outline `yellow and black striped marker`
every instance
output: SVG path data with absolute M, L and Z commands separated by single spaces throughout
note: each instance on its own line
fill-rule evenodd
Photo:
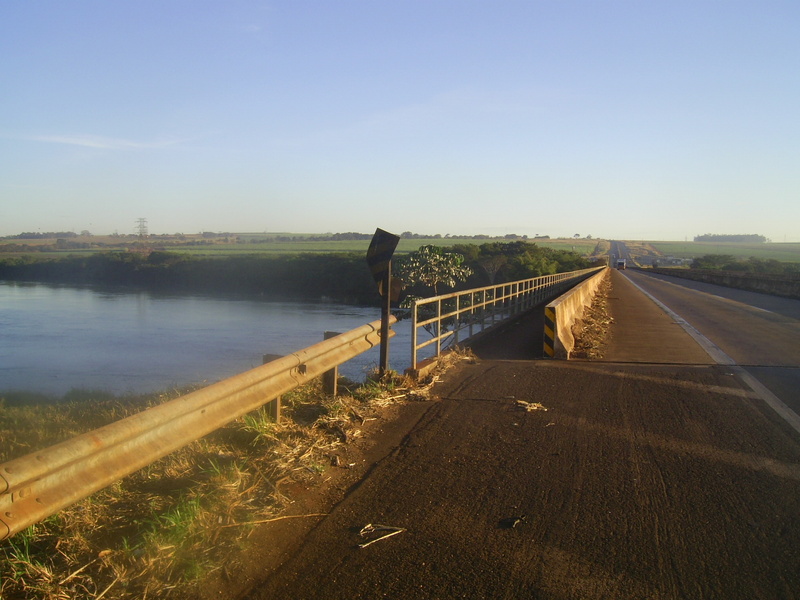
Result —
M 545 308 L 544 325 L 544 353 L 545 357 L 554 358 L 555 354 L 556 321 L 555 311 L 554 307 L 546 306 Z

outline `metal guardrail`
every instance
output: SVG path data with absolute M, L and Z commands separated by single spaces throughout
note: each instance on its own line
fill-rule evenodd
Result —
M 40 451 L 0 464 L 0 541 L 76 502 L 280 396 L 379 344 L 381 321 L 375 321 L 243 373 Z
M 484 332 L 532 308 L 547 299 L 552 297 L 582 278 L 605 267 L 604 266 L 522 280 L 416 300 L 412 305 L 411 314 L 412 319 L 411 370 L 417 370 L 419 350 L 431 345 L 436 344 L 435 357 L 441 354 L 443 343 L 451 337 L 454 344 Z M 432 338 L 421 343 L 418 341 L 420 328 L 426 329 Z

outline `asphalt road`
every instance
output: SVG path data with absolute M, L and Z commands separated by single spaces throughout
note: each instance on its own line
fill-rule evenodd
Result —
M 626 270 L 624 276 L 657 299 L 711 345 L 713 359 L 721 364 L 736 364 L 754 377 L 796 414 L 800 414 L 800 301 L 772 296 L 670 277 L 649 274 L 645 271 Z
M 318 519 L 277 522 L 263 532 L 265 542 L 283 550 L 265 553 L 241 597 L 254 599 L 491 598 L 589 599 L 610 598 L 775 598 L 800 598 L 800 435 L 740 377 L 738 365 L 720 364 L 668 313 L 632 285 L 626 274 L 613 272 L 610 307 L 615 318 L 607 362 L 561 362 L 529 359 L 542 340 L 531 322 L 509 329 L 499 339 L 476 346 L 477 361 L 454 368 L 435 389 L 436 400 L 407 407 L 369 450 L 363 465 L 315 502 L 307 498 L 301 510 L 328 514 Z M 359 531 L 369 522 L 403 529 L 400 533 L 363 548 Z M 739 362 L 740 355 L 720 337 L 717 341 Z

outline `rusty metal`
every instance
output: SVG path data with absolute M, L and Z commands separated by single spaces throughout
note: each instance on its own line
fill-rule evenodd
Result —
M 4 539 L 180 448 L 299 386 L 380 343 L 380 320 L 370 323 L 235 376 L 56 445 L 0 465 L 0 539 Z
M 452 337 L 455 344 L 471 337 L 481 334 L 530 309 L 544 301 L 556 296 L 569 286 L 605 267 L 595 267 L 587 269 L 549 275 L 496 285 L 477 288 L 416 300 L 412 307 L 411 371 L 417 370 L 418 351 L 432 344 L 436 345 L 436 357 L 441 354 L 444 342 Z M 420 307 L 435 305 L 435 315 L 420 320 Z M 418 328 L 432 329 L 431 339 L 418 343 Z M 448 300 L 453 304 L 453 309 L 442 309 Z M 454 326 L 451 330 L 445 327 L 446 320 Z M 461 335 L 466 330 L 467 336 Z

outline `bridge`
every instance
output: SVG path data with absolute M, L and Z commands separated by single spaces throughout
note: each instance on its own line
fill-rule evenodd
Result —
M 451 370 L 435 388 L 436 400 L 409 404 L 397 420 L 385 425 L 362 461 L 317 496 L 305 497 L 296 510 L 328 516 L 273 523 L 266 534 L 271 544 L 244 585 L 246 598 L 582 598 L 798 598 L 800 587 L 800 302 L 630 271 L 613 271 L 608 309 L 614 321 L 605 357 L 602 361 L 539 361 L 542 321 L 529 316 L 473 345 L 477 359 Z M 366 524 L 385 526 L 392 535 L 364 548 L 359 533 Z
M 630 270 L 610 270 L 612 286 L 607 302 L 614 323 L 603 360 L 542 360 L 544 323 L 539 311 L 515 313 L 517 288 L 486 291 L 454 310 L 477 311 L 490 330 L 471 344 L 476 359 L 453 368 L 434 388 L 435 399 L 405 404 L 394 420 L 377 422 L 351 469 L 334 469 L 324 486 L 297 498 L 287 518 L 265 524 L 251 563 L 235 578 L 217 582 L 215 597 L 244 598 L 496 598 L 709 598 L 796 597 L 800 584 L 800 424 L 800 330 L 800 302 Z M 211 412 L 230 419 L 233 405 L 216 403 L 230 398 L 239 410 L 331 368 L 347 347 L 375 345 L 376 323 L 343 338 L 330 340 L 178 401 L 165 420 L 138 424 L 154 455 L 166 450 L 154 441 L 164 422 L 178 422 L 195 435 L 200 422 L 209 427 Z M 128 446 L 143 454 L 129 428 L 114 434 L 92 435 L 70 449 L 77 463 L 51 464 L 45 451 L 20 464 L 31 475 L 14 488 L 15 463 L 4 465 L 9 490 L 1 520 L 11 533 L 30 505 L 29 519 L 37 518 L 41 484 L 49 477 L 73 491 L 85 482 L 69 476 L 81 460 L 93 475 L 101 468 L 93 446 Z M 512 322 L 494 326 L 494 317 L 507 310 Z M 438 308 L 437 319 L 448 319 L 448 308 Z M 539 293 L 537 282 L 521 291 Z

